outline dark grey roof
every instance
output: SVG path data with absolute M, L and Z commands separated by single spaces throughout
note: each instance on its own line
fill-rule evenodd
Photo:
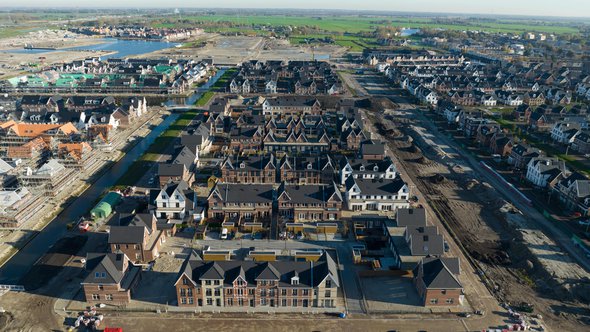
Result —
M 335 184 L 327 185 L 286 185 L 283 181 L 277 191 L 278 192 L 277 197 L 280 199 L 282 195 L 284 199 L 294 203 L 315 204 L 321 204 L 326 202 L 331 199 L 335 201 L 342 201 L 341 195 Z
M 260 184 L 227 184 L 217 183 L 210 194 L 218 196 L 222 201 L 229 202 L 246 203 L 244 202 L 253 203 L 271 203 L 274 197 L 274 190 L 272 185 Z
M 174 164 L 179 164 L 184 165 L 187 170 L 192 170 L 195 164 L 196 156 L 194 152 L 188 147 L 187 148 L 186 146 L 181 148 L 176 151 L 171 163 Z
M 190 255 L 183 264 L 179 272 L 179 277 L 184 273 L 199 285 L 199 279 L 223 279 L 224 284 L 231 284 L 238 276 L 242 276 L 249 284 L 254 285 L 259 280 L 278 280 L 281 287 L 315 287 L 330 275 L 333 279 L 335 283 L 339 286 L 339 280 L 335 261 L 329 253 L 325 252 L 317 262 L 285 261 L 266 262 L 244 261 L 229 261 L 207 262 L 201 260 L 199 256 Z M 291 285 L 291 278 L 296 275 L 299 279 L 299 284 L 295 285 Z
M 146 227 L 142 226 L 111 226 L 109 233 L 108 244 L 139 244 L 143 243 L 144 235 L 146 231 Z
M 438 234 L 438 230 L 436 226 L 428 226 L 422 227 L 407 227 L 406 232 L 406 237 L 409 242 L 408 244 L 410 248 L 412 255 L 417 256 L 422 256 L 433 255 L 438 256 L 444 254 L 444 240 L 442 235 Z
M 124 270 L 126 257 L 124 254 L 106 253 L 88 253 L 86 259 L 86 270 L 90 272 L 88 276 L 84 279 L 83 283 L 113 284 L 117 284 L 121 282 L 125 276 L 126 270 Z
M 366 195 L 390 195 L 397 194 L 401 190 L 405 183 L 400 177 L 392 180 L 384 179 L 359 179 L 361 178 L 354 179 L 351 175 L 346 181 L 346 191 L 350 190 L 355 184 L 360 188 L 361 194 Z
M 396 219 L 398 227 L 413 226 L 427 226 L 426 219 L 426 210 L 423 208 L 401 208 L 397 210 L 397 215 Z
M 459 273 L 458 268 L 459 264 L 457 257 L 452 259 L 448 258 L 444 259 L 436 258 L 425 258 L 419 263 L 422 267 L 422 278 L 427 289 L 459 289 L 463 288 L 457 277 Z M 451 261 L 455 259 L 455 263 Z M 453 271 L 451 269 L 458 269 Z
M 367 144 L 363 144 L 361 147 L 361 154 L 364 155 L 384 155 L 385 153 L 385 144 L 383 143 L 369 143 Z
M 175 164 L 163 163 L 159 163 L 158 166 L 158 175 L 161 176 L 183 176 L 184 172 L 185 166 L 184 164 Z

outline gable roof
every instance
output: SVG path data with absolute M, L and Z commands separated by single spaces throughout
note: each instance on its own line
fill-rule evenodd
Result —
M 424 258 L 419 264 L 422 268 L 422 279 L 427 289 L 461 289 L 463 287 L 457 277 L 460 271 L 458 269 L 459 265 L 458 262 L 458 258 Z

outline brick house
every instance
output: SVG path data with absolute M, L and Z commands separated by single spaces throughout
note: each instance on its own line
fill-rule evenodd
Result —
M 503 157 L 509 156 L 511 154 L 513 143 L 512 137 L 502 132 L 497 132 L 499 133 L 495 133 L 490 141 L 490 150 L 492 154 L 497 154 Z
M 328 253 L 324 253 L 316 262 L 298 261 L 257 262 L 253 261 L 220 261 L 210 262 L 204 261 L 193 251 L 183 263 L 175 283 L 176 293 L 178 306 L 212 309 L 224 307 L 259 308 L 281 307 L 296 310 L 305 310 L 305 308 L 335 308 L 339 305 L 338 298 L 338 290 L 340 286 L 337 269 L 334 259 Z
M 173 236 L 176 229 L 175 224 L 158 223 L 156 217 L 152 214 L 124 214 L 119 216 L 119 225 L 110 227 L 108 242 L 111 252 L 116 253 L 124 253 L 130 260 L 140 263 L 146 263 L 152 261 L 158 257 L 161 245 L 166 241 L 167 236 Z
M 379 161 L 385 159 L 385 144 L 381 142 L 368 142 L 362 144 L 360 150 L 360 155 L 363 160 L 372 161 Z
M 182 147 L 176 150 L 171 160 L 166 163 L 162 163 L 158 164 L 158 174 L 160 186 L 162 186 L 171 181 L 176 182 L 183 181 L 187 182 L 189 186 L 192 184 L 198 160 L 198 156 L 188 147 Z
M 360 147 L 363 141 L 367 140 L 367 137 L 363 130 L 360 128 L 349 127 L 341 133 L 340 138 L 340 145 L 343 149 L 352 150 L 358 150 Z
M 277 171 L 276 159 L 273 154 L 259 156 L 237 157 L 228 156 L 221 164 L 221 170 L 222 176 L 220 180 L 226 183 L 242 183 L 265 184 L 269 184 L 276 183 L 277 177 L 276 171 Z
M 276 194 L 271 184 L 230 184 L 217 182 L 211 191 L 207 199 L 208 205 L 207 217 L 221 220 L 234 221 L 240 223 L 243 221 L 257 221 L 262 222 L 268 220 L 272 213 L 272 204 Z
M 290 157 L 286 155 L 279 161 L 278 174 L 278 178 L 280 182 L 284 182 L 288 184 L 329 184 L 333 182 L 334 168 L 332 160 L 328 155 L 319 155 L 315 157 Z
M 88 253 L 86 257 L 85 269 L 90 272 L 81 284 L 83 288 L 86 302 L 91 303 L 102 303 L 118 305 L 123 305 L 130 302 L 131 296 L 141 277 L 141 267 L 133 264 L 125 254 L 105 253 Z
M 339 220 L 343 201 L 340 192 L 334 183 L 327 185 L 287 185 L 282 182 L 277 191 L 277 195 L 278 211 L 279 215 L 287 218 L 296 222 L 315 221 Z
M 426 257 L 421 260 L 414 270 L 414 283 L 423 305 L 426 306 L 454 306 L 462 304 L 464 298 L 462 285 L 458 278 L 460 274 L 460 266 L 458 258 L 442 258 Z
M 533 158 L 538 157 L 542 155 L 542 151 L 522 143 L 517 143 L 512 149 L 508 158 L 508 163 L 512 165 L 515 169 L 522 169 L 526 168 L 529 162 Z

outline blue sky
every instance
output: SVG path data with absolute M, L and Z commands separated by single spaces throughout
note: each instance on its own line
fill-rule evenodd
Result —
M 369 1 L 347 0 L 293 0 L 289 1 L 265 0 L 224 0 L 210 1 L 188 0 L 128 0 L 124 1 L 118 0 L 21 0 L 11 3 L 12 6 L 40 6 L 45 7 L 49 6 L 106 7 L 196 7 L 205 8 L 209 7 L 226 8 L 328 8 L 370 10 L 408 11 L 431 12 L 502 14 L 511 14 L 541 16 L 559 16 L 590 17 L 590 0 L 438 0 L 373 0 Z

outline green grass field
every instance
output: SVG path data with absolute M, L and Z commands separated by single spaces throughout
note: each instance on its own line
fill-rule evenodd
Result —
M 200 15 L 196 16 L 189 16 L 182 18 L 207 24 L 215 24 L 230 23 L 242 26 L 258 25 L 277 26 L 287 26 L 300 27 L 304 26 L 313 27 L 326 31 L 340 33 L 355 33 L 372 31 L 378 26 L 388 25 L 396 27 L 415 28 L 439 28 L 451 30 L 481 30 L 489 32 L 521 33 L 529 31 L 546 33 L 567 34 L 574 34 L 579 32 L 578 28 L 557 22 L 547 23 L 540 23 L 533 21 L 502 20 L 494 21 L 462 20 L 455 24 L 445 22 L 440 24 L 431 18 L 413 18 L 407 19 L 391 17 L 340 16 L 312 17 L 305 16 L 261 15 L 240 16 L 236 15 Z M 240 32 L 244 30 L 237 27 L 226 27 L 220 28 L 210 27 L 207 31 L 218 32 Z M 265 31 L 254 30 L 250 33 L 261 33 Z
M 216 93 L 212 91 L 208 91 L 204 93 L 203 94 L 195 103 L 195 106 L 199 107 L 203 107 L 204 106 L 212 99 L 215 94 Z

